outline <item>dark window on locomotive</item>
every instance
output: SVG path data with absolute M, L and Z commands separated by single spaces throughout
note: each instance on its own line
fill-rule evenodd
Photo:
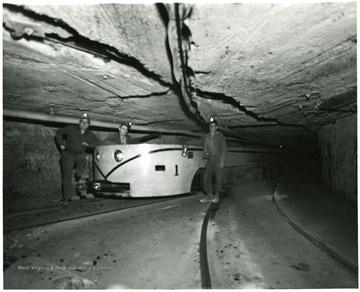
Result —
M 155 171 L 165 171 L 165 165 L 155 165 Z

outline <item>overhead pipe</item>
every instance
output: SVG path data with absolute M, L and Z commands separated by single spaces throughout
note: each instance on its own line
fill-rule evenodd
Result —
M 3 109 L 3 116 L 21 119 L 25 119 L 46 122 L 60 123 L 69 124 L 78 124 L 80 117 L 78 118 L 50 115 L 48 114 L 31 112 L 29 111 L 19 110 Z M 148 126 L 144 126 L 136 125 L 132 124 L 131 130 L 143 132 L 149 132 L 183 135 L 197 137 L 203 137 L 204 133 L 196 133 L 187 130 L 171 129 L 160 127 Z M 120 122 L 118 124 L 114 123 L 98 121 L 98 120 L 91 119 L 91 127 L 103 128 L 114 129 L 118 129 Z
M 153 133 L 151 134 L 137 138 L 135 139 L 137 143 L 143 143 L 151 140 L 156 139 L 161 137 L 161 134 L 159 133 Z
M 78 118 L 50 115 L 48 114 L 31 112 L 29 111 L 19 110 L 3 109 L 3 116 L 8 117 L 46 122 L 60 123 L 67 124 L 78 124 L 80 117 Z M 131 130 L 142 132 L 171 134 L 180 135 L 190 136 L 200 138 L 204 137 L 205 133 L 196 133 L 187 130 L 171 129 L 159 127 L 149 126 L 144 126 L 136 125 L 132 124 Z M 91 127 L 111 129 L 118 129 L 118 127 L 121 122 L 117 123 L 104 122 L 91 119 Z M 227 141 L 245 142 L 250 143 L 245 139 L 240 139 L 229 137 L 225 137 Z

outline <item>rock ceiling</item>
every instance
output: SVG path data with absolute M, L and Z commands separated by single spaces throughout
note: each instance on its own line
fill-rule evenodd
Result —
M 226 135 L 247 143 L 293 146 L 314 142 L 317 130 L 341 117 L 356 113 L 357 87 L 357 55 L 356 2 L 277 4 L 159 4 L 43 5 L 42 6 L 3 4 L 3 102 L 4 116 L 20 113 L 35 113 L 48 116 L 78 118 L 81 112 L 87 112 L 94 120 L 109 123 L 132 120 L 134 128 L 165 132 L 173 130 L 203 133 L 207 119 L 213 115 L 220 123 L 221 129 Z

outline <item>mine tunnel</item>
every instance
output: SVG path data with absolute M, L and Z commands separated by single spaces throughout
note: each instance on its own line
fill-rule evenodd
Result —
M 280 3 L 180 3 L 42 5 L 3 3 L 3 272 L 5 289 L 209 289 L 235 289 L 358 288 L 357 172 L 357 2 Z M 211 167 L 209 157 L 218 157 Z M 214 169 L 214 179 L 208 170 Z

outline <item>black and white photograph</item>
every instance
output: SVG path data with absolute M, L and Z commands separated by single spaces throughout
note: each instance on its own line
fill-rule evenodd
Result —
M 3 289 L 51 290 L 60 289 L 124 290 L 129 289 L 161 290 L 230 289 L 358 289 L 358 261 L 357 22 L 357 1 L 192 1 L 188 2 L 116 1 L 81 1 L 7 1 L 2 3 L 3 32 L 2 49 L 2 187 Z

